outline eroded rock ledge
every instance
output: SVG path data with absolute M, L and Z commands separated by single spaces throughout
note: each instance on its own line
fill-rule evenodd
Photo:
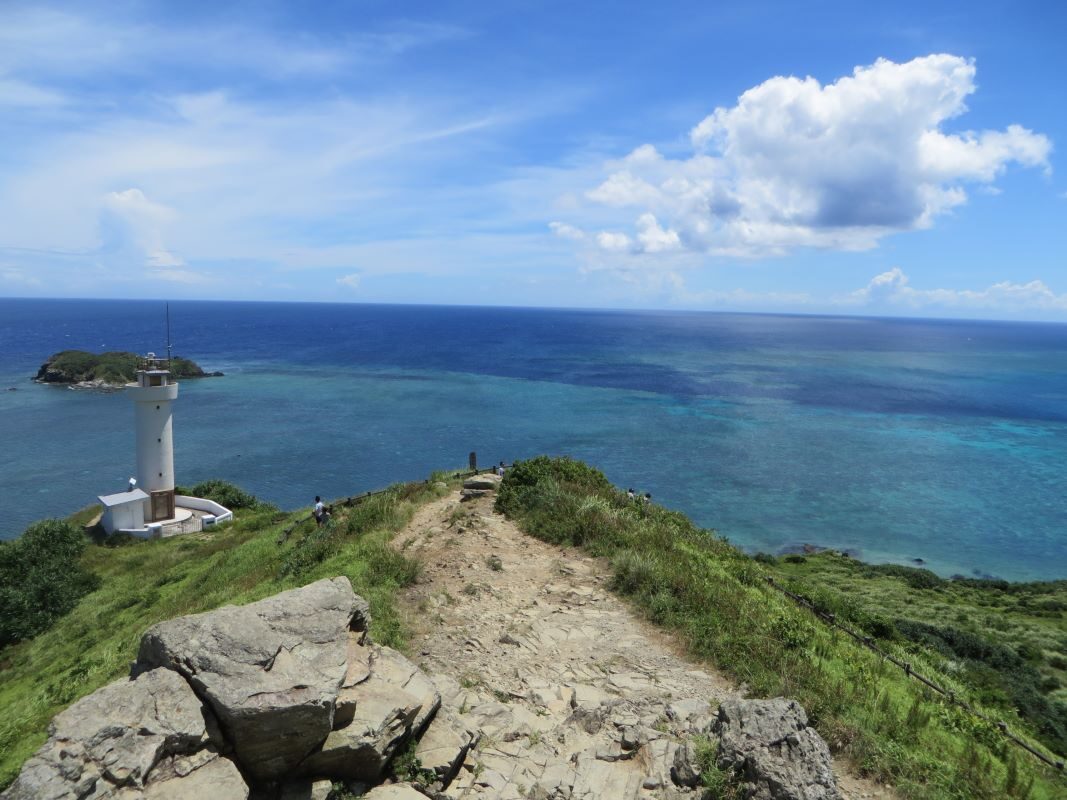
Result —
M 130 678 L 114 682 L 71 706 L 52 721 L 48 739 L 1 797 L 5 800 L 249 800 L 326 800 L 337 781 L 373 800 L 484 797 L 587 798 L 700 797 L 700 766 L 686 737 L 701 734 L 720 737 L 719 765 L 739 770 L 755 798 L 837 799 L 825 743 L 807 726 L 803 710 L 791 701 L 731 701 L 714 714 L 709 702 L 697 701 L 666 703 L 663 712 L 678 735 L 665 736 L 647 699 L 635 702 L 579 686 L 543 686 L 527 698 L 567 728 L 550 734 L 583 748 L 553 747 L 551 737 L 511 737 L 516 714 L 525 713 L 528 731 L 536 731 L 540 717 L 502 699 L 469 705 L 471 694 L 449 678 L 432 678 L 398 652 L 369 641 L 370 616 L 367 603 L 354 594 L 346 577 L 323 580 L 252 604 L 169 620 L 146 631 Z M 531 777 L 523 795 L 504 777 L 519 770 Z M 406 766 L 396 770 L 412 782 L 393 782 L 394 760 L 403 752 Z

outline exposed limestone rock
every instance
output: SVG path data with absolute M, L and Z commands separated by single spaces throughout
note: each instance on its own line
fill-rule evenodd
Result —
M 717 761 L 720 768 L 736 770 L 749 785 L 746 796 L 759 800 L 839 800 L 840 796 L 832 770 L 828 746 L 809 725 L 804 709 L 792 699 L 776 698 L 771 700 L 728 700 L 722 703 L 713 730 L 720 738 Z
M 419 703 L 420 709 L 413 720 L 412 729 L 415 734 L 419 734 L 440 706 L 441 697 L 435 685 L 423 671 L 400 653 L 388 647 L 375 647 L 371 660 L 371 677 L 375 680 L 402 690 L 415 697 Z
M 670 703 L 666 709 L 666 715 L 668 719 L 686 728 L 693 733 L 705 733 L 714 721 L 715 717 L 711 712 L 711 704 L 702 698 L 680 700 Z
M 493 490 L 498 487 L 501 480 L 499 476 L 490 473 L 476 476 L 466 479 L 463 483 L 463 488 L 469 490 Z
M 304 774 L 330 776 L 373 783 L 380 779 L 386 765 L 408 738 L 419 733 L 440 705 L 440 696 L 431 681 L 413 664 L 391 648 L 372 646 L 360 649 L 366 652 L 356 655 L 356 664 L 367 664 L 367 676 L 354 685 L 343 688 L 338 696 L 335 729 L 329 733 L 320 750 L 310 755 L 300 768 Z M 361 666 L 356 674 L 363 675 Z
M 326 800 L 332 790 L 332 784 L 330 780 L 322 780 L 314 781 L 306 780 L 289 783 L 282 788 L 279 800 Z
M 364 796 L 364 800 L 426 800 L 426 796 L 408 784 L 394 784 L 387 786 L 380 786 L 373 789 Z
M 71 706 L 53 720 L 48 741 L 25 766 L 12 785 L 1 796 L 7 800 L 57 800 L 110 797 L 125 786 L 129 795 L 164 798 L 193 797 L 206 780 L 220 779 L 226 792 L 211 795 L 220 798 L 247 798 L 248 790 L 233 764 L 218 754 L 219 739 L 210 713 L 180 676 L 168 670 L 159 669 L 141 674 L 136 680 L 118 681 L 100 689 Z
M 671 770 L 671 776 L 674 783 L 680 786 L 694 788 L 700 783 L 702 771 L 693 748 L 687 743 L 683 743 L 676 749 Z
M 144 791 L 143 800 L 204 800 L 208 798 L 215 800 L 248 800 L 249 790 L 235 764 L 227 759 L 220 757 L 186 776 L 178 776 L 159 783 L 150 783 Z M 129 792 L 129 800 L 139 800 L 143 796 L 134 792 Z M 116 800 L 127 800 L 125 792 L 118 795 Z M 321 795 L 321 800 L 325 800 L 325 795 Z
M 574 800 L 598 800 L 609 797 L 621 800 L 630 800 L 639 796 L 644 776 L 634 770 L 622 768 L 612 763 L 599 760 L 584 753 L 578 756 L 575 781 L 570 796 Z
M 443 787 L 447 786 L 458 771 L 474 739 L 473 734 L 465 728 L 459 720 L 449 712 L 443 711 L 437 714 L 423 733 L 414 753 L 424 769 L 432 770 Z
M 327 737 L 332 727 L 336 697 L 347 673 L 347 632 L 365 630 L 369 621 L 368 603 L 354 595 L 347 577 L 327 579 L 241 607 L 227 606 L 211 612 L 177 618 L 152 627 L 142 638 L 136 667 L 142 669 L 163 666 L 181 673 L 212 707 L 243 768 L 257 781 L 286 777 Z

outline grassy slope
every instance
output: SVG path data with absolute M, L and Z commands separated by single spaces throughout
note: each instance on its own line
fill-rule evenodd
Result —
M 497 500 L 498 508 L 519 521 L 526 531 L 550 542 L 576 545 L 612 561 L 614 590 L 629 598 L 654 621 L 681 633 L 695 654 L 707 658 L 761 696 L 783 695 L 798 698 L 832 748 L 847 755 L 866 773 L 895 785 L 903 797 L 963 800 L 1021 797 L 1049 800 L 1066 796 L 1067 784 L 1023 753 L 1007 747 L 996 730 L 958 708 L 938 700 L 878 657 L 816 622 L 811 614 L 764 585 L 768 567 L 748 557 L 708 531 L 700 530 L 681 514 L 629 502 L 600 473 L 568 460 L 536 459 L 516 465 L 507 475 Z M 912 645 L 908 658 L 917 668 L 968 698 L 968 686 L 944 670 L 944 658 Z
M 926 645 L 922 650 L 942 672 L 950 672 L 967 685 L 973 696 L 1005 718 L 1018 714 L 1045 746 L 1060 754 L 1067 753 L 1067 622 L 1067 581 L 1020 583 L 941 579 L 928 571 L 903 567 L 867 565 L 831 552 L 775 560 L 773 568 L 793 590 L 851 618 L 869 631 L 908 651 L 916 644 Z
M 0 789 L 12 781 L 24 760 L 44 742 L 48 722 L 54 714 L 103 685 L 127 674 L 143 631 L 156 622 L 233 603 L 247 603 L 327 576 L 348 575 L 356 591 L 370 601 L 374 622 L 371 630 L 376 641 L 397 646 L 403 638 L 402 626 L 392 603 L 398 589 L 414 580 L 418 567 L 386 545 L 393 532 L 405 525 L 419 504 L 437 495 L 424 484 L 396 487 L 349 509 L 338 509 L 328 530 L 317 530 L 306 511 L 285 513 L 269 508 L 241 513 L 236 522 L 211 533 L 135 543 L 120 547 L 89 546 L 83 557 L 87 566 L 103 578 L 100 589 L 84 597 L 74 611 L 38 637 L 0 651 Z

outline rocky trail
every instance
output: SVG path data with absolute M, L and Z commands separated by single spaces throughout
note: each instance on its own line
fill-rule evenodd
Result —
M 827 800 L 892 797 L 887 790 L 856 779 L 831 761 L 829 751 L 795 701 L 748 699 L 713 671 L 687 660 L 671 637 L 645 623 L 606 590 L 607 565 L 569 549 L 555 548 L 524 535 L 492 510 L 493 478 L 421 507 L 393 544 L 423 563 L 421 579 L 400 598 L 413 627 L 412 658 L 375 642 L 369 602 L 355 594 L 347 576 L 328 577 L 240 606 L 228 606 L 159 622 L 143 633 L 130 674 L 88 694 L 55 716 L 42 745 L 0 796 L 0 800 L 315 800 L 358 796 L 373 800 L 628 800 L 704 798 L 702 769 L 710 760 L 743 776 L 746 800 Z
M 692 754 L 684 745 L 695 734 L 708 732 L 720 706 L 743 697 L 724 677 L 685 658 L 677 641 L 640 618 L 606 589 L 608 566 L 573 549 L 555 547 L 525 535 L 492 508 L 492 493 L 464 500 L 457 491 L 420 509 L 393 544 L 423 564 L 421 578 L 403 599 L 414 634 L 411 644 L 412 659 L 431 675 L 442 695 L 441 713 L 454 728 L 467 730 L 474 742 L 460 771 L 439 796 L 450 798 L 611 798 L 694 797 L 686 785 L 696 784 Z M 842 798 L 893 798 L 888 789 L 850 775 L 843 764 L 832 764 Z M 804 797 L 833 796 L 831 787 Z M 424 740 L 419 753 L 431 753 Z

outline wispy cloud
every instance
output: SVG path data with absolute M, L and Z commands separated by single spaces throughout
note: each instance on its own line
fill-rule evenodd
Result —
M 280 251 L 362 242 L 392 231 L 414 212 L 412 193 L 440 163 L 446 163 L 456 140 L 478 135 L 500 123 L 496 118 L 454 119 L 454 112 L 431 103 L 366 105 L 342 99 L 281 105 L 233 99 L 223 92 L 158 98 L 153 115 L 103 119 L 94 126 L 24 145 L 20 164 L 0 186 L 0 242 L 8 248 L 49 249 L 105 253 L 119 221 L 157 266 L 181 253 L 182 261 L 252 259 L 278 264 Z M 417 203 L 432 204 L 435 188 L 430 184 Z
M 9 6 L 0 11 L 0 69 L 62 79 L 75 71 L 86 74 L 143 72 L 175 63 L 202 73 L 233 75 L 233 70 L 272 79 L 303 75 L 320 77 L 396 58 L 418 48 L 464 38 L 471 33 L 459 26 L 398 20 L 385 27 L 356 32 L 343 30 L 332 34 L 272 30 L 255 24 L 239 24 L 218 19 L 197 23 L 192 16 L 183 21 L 160 21 L 123 12 L 130 10 L 115 6 L 109 14 L 96 7 L 92 14 L 33 5 Z
M 61 92 L 41 87 L 25 81 L 7 78 L 0 71 L 0 107 L 18 111 L 37 108 L 51 109 L 65 105 L 69 101 Z

